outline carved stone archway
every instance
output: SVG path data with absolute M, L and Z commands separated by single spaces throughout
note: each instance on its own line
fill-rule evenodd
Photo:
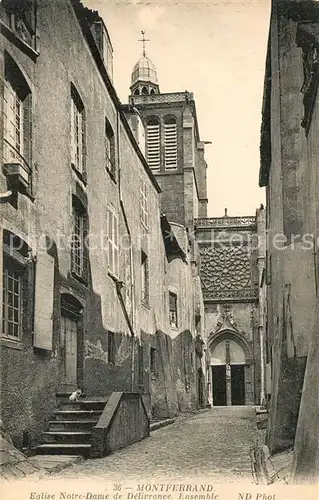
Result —
M 207 358 L 208 390 L 209 402 L 213 405 L 223 405 L 241 404 L 250 405 L 254 404 L 254 364 L 252 350 L 249 344 L 243 334 L 233 328 L 227 328 L 218 331 L 217 333 L 211 334 L 208 340 Z M 213 354 L 221 344 L 225 344 L 226 348 L 225 358 L 213 358 Z M 243 352 L 239 355 L 240 360 L 232 360 L 230 356 L 230 345 L 237 348 L 238 353 Z M 228 346 L 228 360 L 227 357 L 227 344 Z

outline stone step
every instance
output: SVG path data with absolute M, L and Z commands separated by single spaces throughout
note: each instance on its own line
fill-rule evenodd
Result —
M 82 400 L 81 401 L 82 409 L 86 409 L 103 410 L 108 400 L 106 399 L 84 399 Z
M 91 430 L 98 422 L 98 418 L 94 419 L 80 420 L 53 420 L 49 422 L 49 431 L 81 431 L 79 430 L 87 431 Z
M 56 420 L 91 420 L 95 418 L 99 418 L 103 411 L 99 410 L 56 410 L 53 415 L 54 416 Z
M 61 402 L 58 407 L 59 410 L 66 410 L 70 411 L 77 410 L 81 410 L 82 408 L 82 403 L 81 401 L 73 402 L 66 400 L 62 402 Z
M 68 444 L 53 443 L 49 444 L 45 444 L 39 445 L 36 449 L 37 454 L 52 455 L 80 455 L 86 458 L 89 457 L 91 449 L 91 444 Z
M 74 444 L 88 443 L 89 444 L 91 440 L 91 431 L 48 431 L 43 433 L 43 442 L 46 443 Z
M 59 410 L 69 410 L 67 411 L 76 410 L 103 410 L 107 402 L 106 400 L 87 400 L 81 399 L 75 402 L 74 402 L 67 400 L 63 402 L 61 402 L 59 406 Z

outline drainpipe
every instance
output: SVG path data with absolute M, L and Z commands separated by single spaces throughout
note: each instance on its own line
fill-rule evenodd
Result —
M 132 321 L 130 318 L 126 308 L 125 302 L 122 295 L 121 290 L 123 286 L 123 282 L 116 281 L 116 288 L 119 299 L 123 310 L 124 316 L 128 325 L 131 335 L 131 391 L 134 392 L 135 378 L 135 369 L 134 346 L 135 341 L 134 326 L 135 321 L 134 314 L 135 309 L 134 304 L 134 287 L 133 264 L 133 254 L 131 232 L 129 227 L 125 209 L 122 197 L 121 184 L 121 172 L 120 149 L 120 124 L 119 113 L 117 110 L 117 147 L 118 169 L 118 184 L 120 204 L 127 231 L 129 236 L 130 242 L 130 263 L 131 285 L 131 301 Z

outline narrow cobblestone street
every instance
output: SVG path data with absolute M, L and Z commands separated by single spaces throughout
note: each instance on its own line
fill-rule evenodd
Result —
M 89 479 L 94 481 L 94 477 L 109 481 L 128 480 L 146 480 L 150 481 L 158 478 L 179 480 L 186 477 L 199 478 L 205 476 L 207 480 L 222 483 L 254 482 L 250 452 L 256 441 L 255 413 L 254 407 L 217 407 L 209 410 L 205 410 L 190 416 L 178 418 L 174 424 L 152 432 L 150 437 L 102 459 L 88 460 L 49 478 L 53 480 L 64 479 Z

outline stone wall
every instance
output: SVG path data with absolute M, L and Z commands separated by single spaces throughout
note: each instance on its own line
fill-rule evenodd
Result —
M 89 396 L 102 396 L 115 390 L 145 392 L 150 390 L 154 413 L 170 416 L 195 404 L 196 381 L 192 374 L 190 390 L 186 388 L 185 373 L 193 373 L 194 295 L 192 267 L 188 255 L 185 262 L 180 258 L 168 263 L 160 223 L 160 191 L 130 133 L 112 88 L 102 67 L 98 71 L 97 56 L 84 37 L 70 1 L 60 3 L 46 2 L 39 6 L 37 24 L 40 35 L 40 55 L 35 63 L 1 34 L 5 50 L 10 53 L 30 83 L 33 96 L 33 148 L 32 161 L 33 199 L 19 193 L 16 200 L 1 206 L 1 226 L 22 238 L 36 257 L 40 250 L 54 258 L 54 282 L 52 328 L 52 349 L 43 350 L 34 348 L 33 327 L 33 307 L 27 306 L 21 340 L 2 339 L 1 400 L 4 425 L 18 446 L 22 445 L 23 435 L 34 443 L 38 441 L 56 405 L 55 394 L 63 382 L 63 359 L 60 341 L 62 294 L 66 294 L 79 304 L 77 382 Z M 87 283 L 75 278 L 70 271 L 70 248 L 68 242 L 72 232 L 72 196 L 80 197 L 86 207 L 90 240 L 88 258 Z M 70 165 L 70 91 L 71 81 L 78 90 L 86 110 L 86 177 L 79 175 Z M 99 244 L 99 236 L 106 233 L 107 208 L 111 206 L 118 218 L 120 255 L 118 278 L 124 283 L 119 294 L 114 279 L 108 272 L 107 249 Z M 115 134 L 117 176 L 114 180 L 105 169 L 104 144 L 106 116 Z M 168 291 L 171 280 L 178 296 L 181 322 L 178 330 L 172 333 L 169 324 Z M 145 305 L 141 300 L 141 250 L 148 256 L 149 300 Z M 148 232 L 142 227 L 139 201 L 142 179 L 147 188 Z M 155 347 L 159 375 L 152 379 L 150 372 L 150 345 Z M 175 346 L 170 336 L 184 338 L 186 343 L 185 352 Z M 114 362 L 109 359 L 109 333 L 114 334 Z M 6 180 L 0 172 L 0 191 L 6 191 Z M 51 243 L 41 250 L 40 243 L 42 234 Z M 4 75 L 4 52 L 0 51 L 1 75 Z M 192 329 L 191 334 L 184 335 L 186 328 Z M 132 342 L 131 327 L 135 333 Z M 2 247 L 0 262 L 2 268 Z
M 311 36 L 307 29 L 318 27 L 318 7 L 311 3 L 293 2 L 286 10 L 281 8 L 280 2 L 273 2 L 270 30 L 270 44 L 268 53 L 271 71 L 267 77 L 265 97 L 269 97 L 270 116 L 264 115 L 263 131 L 269 128 L 269 150 L 262 153 L 271 158 L 270 169 L 262 161 L 263 183 L 267 188 L 268 205 L 267 210 L 268 253 L 267 258 L 267 360 L 272 366 L 272 379 L 268 434 L 268 445 L 272 453 L 294 446 L 295 452 L 294 478 L 299 481 L 313 479 L 318 469 L 318 446 L 313 444 L 312 438 L 317 432 L 315 418 L 310 422 L 309 418 L 313 409 L 313 398 L 318 385 L 318 372 L 314 345 L 317 337 L 316 314 L 318 309 L 317 278 L 318 198 L 314 193 L 318 193 L 318 103 L 316 98 L 317 86 L 314 94 L 312 118 L 307 122 L 307 101 L 304 92 L 314 87 L 304 81 L 303 53 L 319 44 L 315 29 Z M 304 34 L 302 20 L 307 21 Z M 318 80 L 318 76 L 313 72 L 312 77 Z

